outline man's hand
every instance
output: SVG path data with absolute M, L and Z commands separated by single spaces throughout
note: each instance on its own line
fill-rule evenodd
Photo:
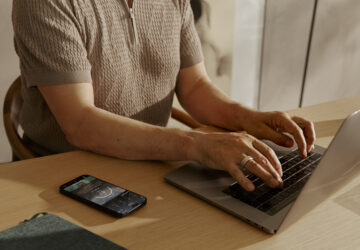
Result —
M 279 145 L 287 147 L 292 147 L 294 143 L 293 139 L 284 133 L 291 134 L 298 146 L 300 153 L 305 157 L 314 147 L 315 137 L 316 139 L 313 123 L 300 117 L 290 115 L 284 112 L 260 112 L 251 110 L 245 120 L 238 122 L 241 124 L 241 128 L 257 138 L 262 139 L 270 140 Z
M 243 133 L 237 133 L 223 134 L 223 133 L 203 135 L 197 141 L 198 149 L 198 161 L 207 166 L 227 170 L 245 189 L 250 190 L 253 188 L 253 184 L 245 177 L 238 167 L 242 160 L 246 155 L 254 157 L 254 161 L 250 161 L 246 166 L 250 171 L 261 178 L 272 187 L 276 186 L 270 184 L 271 177 L 277 178 L 276 173 L 281 175 L 281 167 L 278 162 L 274 152 L 267 146 L 257 139 L 267 139 L 283 146 L 290 147 L 294 145 L 294 140 L 285 133 L 291 134 L 294 138 L 302 155 L 305 156 L 313 147 L 315 139 L 315 134 L 313 124 L 305 119 L 298 117 L 292 117 L 283 112 L 261 112 L 253 110 L 233 101 L 212 85 L 208 76 L 203 62 L 188 68 L 182 69 L 179 74 L 176 91 L 179 101 L 189 114 L 197 120 L 205 124 L 218 127 L 232 131 L 245 131 L 249 134 Z M 266 164 L 260 160 L 265 158 L 268 160 Z
M 239 165 L 243 159 L 247 156 L 253 157 L 253 160 L 249 160 L 244 167 L 250 172 L 261 178 L 267 185 L 274 188 L 283 186 L 281 178 L 282 173 L 281 166 L 273 150 L 259 140 L 245 132 L 241 132 L 239 133 L 199 133 L 195 138 L 195 152 L 196 156 L 193 158 L 205 166 L 216 169 L 220 169 L 228 171 L 237 182 L 246 190 L 251 191 L 255 188 L 253 184 L 244 174 L 240 169 Z

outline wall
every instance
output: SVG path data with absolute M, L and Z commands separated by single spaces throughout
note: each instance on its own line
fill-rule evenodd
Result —
M 304 106 L 315 104 L 341 98 L 360 95 L 360 19 L 360 1 L 356 0 L 322 0 L 318 1 L 317 12 L 315 22 L 313 39 L 311 48 L 303 101 Z
M 314 0 L 267 0 L 266 2 L 263 50 L 260 88 L 259 105 L 259 109 L 264 110 L 287 110 L 297 108 L 300 103 L 301 94 L 305 65 L 314 6 Z
M 300 105 L 305 106 L 352 96 L 360 95 L 360 86 L 359 82 L 360 74 L 359 68 L 360 64 L 360 1 L 356 0 L 345 0 L 341 1 L 335 0 L 266 0 L 264 35 L 261 72 L 259 104 L 259 110 L 287 110 L 296 108 Z M 310 48 L 309 43 L 310 28 L 315 7 L 316 6 L 315 16 Z M 309 54 L 308 61 L 305 60 L 309 48 Z
M 11 12 L 12 0 L 2 0 L 0 3 L 0 101 L 1 110 L 2 110 L 4 97 L 8 88 L 13 80 L 19 75 L 18 59 L 15 53 L 13 46 L 13 37 L 11 19 Z M 5 162 L 11 160 L 11 151 L 4 129 L 3 120 L 0 125 L 0 162 Z
M 196 26 L 201 41 L 204 54 L 204 61 L 208 74 L 214 85 L 221 89 L 221 90 L 230 96 L 231 91 L 232 77 L 232 59 L 234 43 L 235 5 L 238 0 L 227 0 L 225 5 L 223 1 L 214 0 L 201 0 L 203 8 L 202 17 L 197 21 Z
M 258 108 L 258 99 L 261 63 L 261 57 L 263 38 L 265 2 L 265 0 L 236 0 L 235 13 L 234 42 L 232 77 L 231 97 L 235 100 L 250 107 L 254 108 Z
M 204 55 L 204 63 L 208 74 L 213 84 L 223 92 L 229 96 L 232 96 L 232 70 L 234 42 L 235 18 L 235 7 L 239 0 L 226 0 L 226 5 L 224 2 L 217 0 L 201 0 L 203 8 L 202 15 L 195 25 L 200 38 Z M 175 127 L 173 126 L 184 128 L 184 127 L 177 123 L 175 125 L 174 121 L 170 121 L 168 126 Z M 173 105 L 178 108 L 182 109 L 176 97 Z M 253 0 L 244 0 L 248 2 Z

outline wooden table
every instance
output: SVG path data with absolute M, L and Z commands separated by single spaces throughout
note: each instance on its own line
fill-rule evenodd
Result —
M 1 204 L 0 209 L 0 231 L 11 227 L 41 211 L 53 213 L 80 225 L 95 233 L 131 249 L 236 249 L 240 248 L 255 249 L 287 249 L 291 248 L 302 249 L 360 249 L 360 176 L 309 213 L 287 230 L 274 236 L 268 235 L 224 212 L 165 183 L 162 176 L 175 167 L 159 162 L 125 161 L 85 152 L 78 151 L 68 153 L 0 165 Z M 59 185 L 82 174 L 90 174 L 144 195 L 149 199 L 147 205 L 132 215 L 121 219 L 115 219 L 62 195 L 58 191 Z M 327 146 L 340 124 L 341 120 L 354 111 L 360 109 L 360 97 L 356 97 L 295 110 L 288 112 L 303 116 L 314 121 L 316 126 L 318 137 L 317 143 L 322 146 Z

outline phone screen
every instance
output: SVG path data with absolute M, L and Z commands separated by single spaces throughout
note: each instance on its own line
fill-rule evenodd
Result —
M 85 199 L 93 202 L 99 205 L 103 205 L 126 191 L 126 190 L 114 185 L 110 183 L 104 182 L 92 176 L 88 176 L 83 179 L 63 189 L 68 192 L 70 192 L 75 195 L 79 196 Z
M 77 178 L 68 185 L 66 184 L 61 188 L 62 192 L 66 194 L 66 193 L 71 194 L 71 196 L 80 198 L 81 200 L 85 200 L 91 203 L 94 203 L 101 207 L 107 211 L 112 211 L 118 214 L 123 216 L 131 212 L 147 202 L 145 197 L 107 182 L 103 181 L 92 176 L 85 175 Z

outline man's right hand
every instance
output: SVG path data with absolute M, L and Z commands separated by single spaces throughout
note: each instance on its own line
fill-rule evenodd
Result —
M 244 167 L 250 172 L 261 178 L 266 184 L 273 188 L 281 187 L 283 183 L 281 178 L 282 172 L 281 165 L 272 149 L 259 140 L 245 132 L 238 132 L 234 133 L 198 133 L 195 137 L 195 160 L 201 164 L 210 168 L 225 170 L 230 173 L 235 180 L 245 189 L 252 192 L 255 188 L 253 183 L 247 178 L 239 167 L 239 163 L 247 156 L 254 158 L 249 160 Z

